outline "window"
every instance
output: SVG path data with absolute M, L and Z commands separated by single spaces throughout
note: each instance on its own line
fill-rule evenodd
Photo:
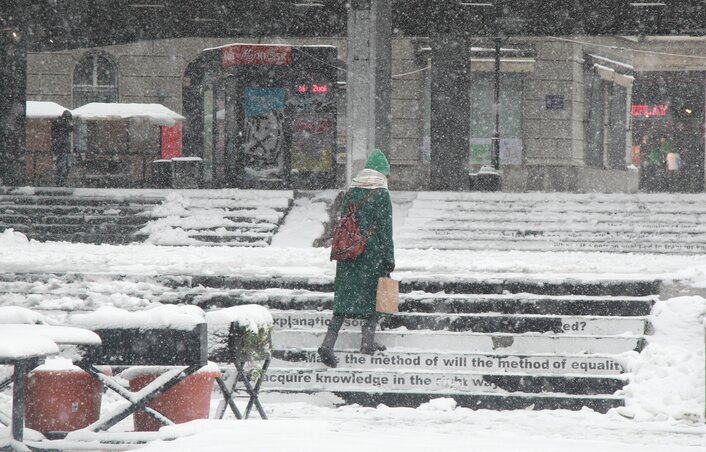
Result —
M 474 72 L 471 77 L 471 89 L 470 164 L 490 164 L 491 139 L 495 126 L 494 91 L 494 72 Z M 520 73 L 500 73 L 500 80 L 499 122 L 500 142 L 500 161 L 504 164 L 522 164 L 522 99 L 524 75 Z
M 117 102 L 117 71 L 114 63 L 104 55 L 98 54 L 88 54 L 83 56 L 74 69 L 73 86 L 73 104 L 74 108 L 93 102 Z
M 632 77 L 623 76 L 608 68 L 597 66 L 601 69 L 590 69 L 586 74 L 586 90 L 587 96 L 586 119 L 586 141 L 585 162 L 590 167 L 606 169 L 625 169 L 626 162 L 630 160 L 630 155 L 627 151 L 627 134 L 629 129 L 628 116 L 628 101 L 630 97 L 629 90 L 632 86 Z

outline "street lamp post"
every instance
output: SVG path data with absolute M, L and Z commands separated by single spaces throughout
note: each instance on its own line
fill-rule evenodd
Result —
M 494 125 L 493 134 L 491 138 L 491 157 L 490 165 L 483 165 L 476 177 L 477 185 L 477 189 L 484 191 L 497 191 L 501 190 L 502 182 L 502 176 L 499 170 L 500 166 L 500 79 L 501 45 L 502 40 L 501 31 L 502 3 L 500 0 L 495 0 L 494 4 L 495 14 L 494 65 Z
M 501 39 L 498 33 L 495 39 L 495 51 L 494 74 L 494 129 L 491 141 L 492 145 L 491 152 L 491 165 L 495 170 L 499 170 L 500 137 L 499 127 L 500 121 L 500 71 Z

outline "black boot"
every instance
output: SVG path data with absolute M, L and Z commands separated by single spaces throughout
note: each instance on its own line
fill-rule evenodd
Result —
M 385 346 L 374 341 L 375 331 L 377 324 L 377 316 L 373 316 L 372 318 L 366 320 L 361 327 L 361 346 L 360 353 L 371 355 L 378 351 L 382 351 L 387 350 Z
M 334 354 L 333 349 L 338 336 L 338 332 L 330 329 L 327 332 L 321 347 L 319 347 L 317 351 L 322 363 L 327 366 L 333 368 L 337 367 L 337 360 Z

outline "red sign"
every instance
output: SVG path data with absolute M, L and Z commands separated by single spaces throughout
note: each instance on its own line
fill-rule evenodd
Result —
M 299 84 L 296 88 L 297 92 L 301 93 L 305 93 L 310 91 L 312 93 L 328 93 L 329 89 L 328 85 L 322 84 L 312 84 L 311 86 L 304 84 Z
M 233 45 L 222 48 L 221 60 L 223 66 L 234 65 L 291 65 L 291 46 L 251 45 Z
M 177 122 L 174 126 L 161 126 L 162 137 L 161 148 L 162 158 L 167 160 L 181 156 L 182 139 L 181 122 Z
M 653 116 L 662 117 L 667 115 L 668 104 L 657 104 L 653 105 L 643 104 L 632 104 L 631 115 L 637 117 L 655 117 Z

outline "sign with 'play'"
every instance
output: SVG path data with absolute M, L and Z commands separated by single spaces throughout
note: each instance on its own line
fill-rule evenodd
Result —
M 543 375 L 549 374 L 566 375 L 617 375 L 625 372 L 625 366 L 617 359 L 601 355 L 508 355 L 441 353 L 411 353 L 386 351 L 373 355 L 344 352 L 336 352 L 340 367 L 353 369 L 383 369 L 391 371 L 402 370 L 434 370 L 493 373 Z M 320 366 L 320 359 L 314 350 L 303 352 L 302 361 L 282 363 L 278 361 L 277 365 Z

